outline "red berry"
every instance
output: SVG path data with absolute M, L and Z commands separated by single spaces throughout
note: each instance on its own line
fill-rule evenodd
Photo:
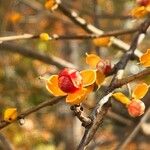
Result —
M 80 72 L 75 69 L 66 68 L 64 69 L 60 72 L 58 76 L 59 76 L 58 79 L 58 84 L 61 90 L 67 93 L 72 93 L 76 92 L 80 87 L 81 89 L 82 83 L 82 78 L 80 74 Z
M 128 112 L 132 117 L 136 117 L 140 116 L 144 113 L 145 109 L 145 104 L 140 100 L 132 100 L 130 104 L 126 107 L 128 107 Z
M 112 69 L 110 61 L 107 59 L 105 60 L 100 60 L 97 64 L 96 66 L 97 70 L 98 70 L 104 73 L 105 75 L 108 74 L 111 70 Z
M 148 6 L 146 5 L 150 4 L 150 0 L 137 0 L 137 3 L 141 6 Z

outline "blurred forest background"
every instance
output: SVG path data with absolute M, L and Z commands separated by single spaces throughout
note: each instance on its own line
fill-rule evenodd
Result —
M 61 102 L 51 107 L 47 107 L 25 118 L 23 126 L 18 123 L 14 123 L 0 131 L 0 149 L 4 150 L 8 147 L 3 142 L 3 137 L 8 140 L 8 142 L 14 150 L 73 150 L 80 141 L 83 134 L 83 128 L 78 120 L 72 113 L 68 105 L 63 102 Z M 0 49 L 0 120 L 2 120 L 4 108 L 15 107 L 21 112 L 46 100 L 52 97 L 46 90 L 44 82 L 38 79 L 39 76 L 44 74 L 49 75 L 57 73 L 60 69 L 60 68 L 54 65 L 47 64 L 39 60 L 26 57 L 17 53 Z M 50 34 L 67 35 L 86 35 L 87 33 L 82 29 L 71 21 L 59 11 L 57 10 L 52 13 L 43 7 L 45 1 L 41 0 L 0 0 L 0 36 L 20 35 L 18 34 L 28 33 L 36 35 L 45 32 Z M 75 10 L 82 17 L 92 24 L 105 31 L 110 31 L 126 29 L 131 29 L 137 27 L 141 21 L 132 19 L 129 15 L 130 10 L 135 6 L 135 0 L 97 0 L 97 2 L 94 0 L 62 0 L 62 2 L 67 8 Z M 72 63 L 81 69 L 86 68 L 85 59 L 85 52 L 94 53 L 97 48 L 101 56 L 110 59 L 113 64 L 117 62 L 122 54 L 122 51 L 115 47 L 104 47 L 96 48 L 93 44 L 91 40 L 54 40 L 45 42 L 38 39 L 24 40 L 17 40 L 10 43 L 14 43 L 20 47 L 42 53 L 48 56 L 55 56 Z M 101 130 L 97 132 L 95 137 L 90 144 L 89 149 L 94 150 L 102 149 L 103 150 L 110 150 L 115 148 L 134 128 L 138 123 L 141 118 L 131 118 L 121 104 L 114 102 L 112 108 L 105 119 Z M 126 149 L 133 150 L 150 150 L 150 122 L 148 122 L 143 123 L 141 130 L 137 134 L 135 138 L 128 145 Z M 138 73 L 141 70 L 136 61 L 130 61 L 126 70 L 126 75 Z M 96 97 L 93 92 L 84 104 L 86 113 L 90 113 L 91 109 L 96 104 Z M 147 37 L 138 48 L 142 51 L 145 52 L 149 45 L 150 36 L 148 34 Z M 120 39 L 130 44 L 134 33 L 131 34 L 119 36 Z M 150 95 L 148 91 L 147 95 L 144 99 L 147 109 L 150 104 Z M 149 84 L 150 82 L 150 77 L 146 76 L 144 80 Z M 122 89 L 128 95 L 129 93 L 125 85 Z M 14 14 L 18 14 L 19 18 L 16 22 L 14 18 Z M 131 87 L 136 83 L 132 82 Z

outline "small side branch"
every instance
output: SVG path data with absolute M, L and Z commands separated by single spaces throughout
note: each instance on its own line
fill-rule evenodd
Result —
M 79 105 L 74 105 L 70 107 L 70 108 L 73 112 L 76 117 L 82 122 L 82 126 L 87 127 L 91 124 L 92 120 L 84 115 L 83 112 L 83 107 Z
M 64 68 L 65 67 L 75 68 L 77 67 L 72 64 L 60 58 L 50 55 L 48 56 L 38 52 L 35 50 L 34 52 L 32 49 L 23 47 L 19 45 L 10 43 L 3 43 L 1 44 L 0 45 L 0 51 L 9 51 L 14 53 L 18 53 L 24 56 L 31 58 L 36 59 L 43 62 L 47 64 L 55 65 L 56 66 L 60 69 Z
M 0 141 L 2 144 L 2 148 L 3 146 L 4 150 L 14 150 L 13 146 L 12 145 L 8 139 L 1 133 L 0 134 Z
M 150 114 L 150 108 L 148 108 L 148 109 L 138 124 L 134 129 L 129 135 L 123 142 L 123 143 L 120 144 L 122 145 L 118 146 L 117 150 L 124 150 L 128 143 L 131 142 L 132 139 L 136 136 L 140 129 L 142 124 L 149 118 Z
M 104 33 L 101 35 L 94 34 L 82 35 L 67 35 L 69 36 L 63 35 L 56 35 L 58 34 L 49 35 L 49 40 L 87 40 L 95 38 L 105 37 L 112 36 L 118 36 L 128 34 L 134 33 L 138 31 L 138 28 L 136 28 L 132 29 L 120 30 L 115 31 L 111 31 Z M 10 36 L 0 37 L 0 43 L 2 43 L 8 41 L 20 40 L 31 39 L 39 39 L 40 37 L 40 35 L 24 34 L 20 35 L 18 35 Z
M 148 75 L 150 75 L 150 68 L 146 69 L 136 74 L 126 77 L 116 81 L 115 86 L 114 84 L 115 88 L 116 88 L 120 87 L 128 83 L 139 79 L 144 77 Z
M 10 36 L 0 37 L 0 43 L 7 41 L 18 40 L 26 39 L 30 39 L 37 38 L 37 37 L 31 34 L 21 34 L 23 35 L 18 35 Z
M 52 105 L 56 104 L 61 101 L 63 97 L 55 97 L 51 99 L 43 102 L 36 106 L 28 109 L 25 111 L 19 114 L 17 118 L 13 122 L 9 122 L 3 121 L 5 120 L 0 121 L 0 130 L 7 126 L 15 121 L 22 119 L 23 119 L 27 116 L 35 112 L 36 112 L 41 109 L 49 106 L 54 106 Z

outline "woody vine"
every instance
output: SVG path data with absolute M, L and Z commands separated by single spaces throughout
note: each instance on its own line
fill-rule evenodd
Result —
M 29 115 L 44 108 L 56 104 L 61 101 L 65 100 L 66 104 L 70 106 L 71 109 L 79 120 L 80 120 L 85 131 L 83 136 L 77 148 L 78 150 L 82 150 L 86 148 L 94 137 L 95 134 L 102 123 L 111 105 L 111 99 L 112 99 L 120 103 L 126 108 L 129 115 L 134 118 L 144 115 L 147 108 L 142 100 L 142 99 L 148 92 L 149 88 L 149 84 L 143 81 L 135 85 L 135 86 L 131 91 L 131 95 L 129 96 L 122 92 L 120 92 L 120 88 L 128 83 L 150 75 L 150 49 L 148 46 L 143 54 L 138 48 L 138 47 L 144 36 L 146 38 L 150 23 L 150 1 L 144 1 L 140 0 L 136 1 L 136 7 L 131 10 L 130 17 L 131 17 L 137 20 L 142 20 L 140 25 L 136 28 L 127 30 L 116 31 L 105 33 L 91 24 L 89 24 L 74 11 L 72 11 L 65 7 L 60 0 L 46 0 L 43 7 L 52 13 L 60 11 L 72 21 L 88 33 L 87 35 L 69 35 L 71 36 L 52 34 L 44 32 L 36 35 L 30 34 L 16 35 L 4 37 L 0 37 L 0 52 L 3 48 L 8 51 L 16 52 L 25 56 L 37 59 L 49 64 L 57 65 L 60 70 L 58 74 L 54 74 L 50 76 L 46 77 L 42 75 L 38 77 L 46 87 L 48 93 L 55 97 L 23 112 L 19 113 L 16 108 L 8 108 L 4 110 L 3 119 L 0 123 L 0 129 L 2 129 L 18 120 L 20 121 Z M 93 53 L 86 53 L 84 61 L 87 65 L 87 68 L 80 70 L 75 65 L 63 60 L 33 52 L 25 48 L 20 51 L 18 47 L 14 44 L 9 43 L 9 41 L 21 40 L 23 39 L 27 40 L 32 39 L 39 39 L 44 42 L 55 40 L 62 40 L 66 39 L 79 40 L 91 40 L 93 45 L 97 47 L 110 47 L 114 45 L 123 50 L 124 53 L 117 63 L 113 64 L 110 59 L 104 58 L 96 51 Z M 88 116 L 85 112 L 83 104 L 91 93 L 98 93 L 102 90 L 101 88 L 105 82 L 108 82 L 106 78 L 111 78 L 102 95 L 97 98 L 97 103 Z M 144 69 L 139 73 L 129 76 L 124 76 L 125 68 L 130 60 L 135 60 L 138 65 Z M 135 33 L 130 45 L 127 44 L 117 38 L 117 35 L 130 34 Z M 20 20 L 22 16 L 15 12 L 14 15 L 10 18 L 13 23 L 15 23 Z

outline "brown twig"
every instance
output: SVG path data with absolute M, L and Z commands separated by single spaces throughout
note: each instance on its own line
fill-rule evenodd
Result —
M 38 2 L 34 0 L 30 1 L 31 0 L 21 0 L 23 1 L 19 1 L 25 4 L 38 11 L 41 11 L 43 8 L 43 6 Z
M 0 134 L 0 141 L 2 144 L 2 148 L 3 146 L 4 150 L 14 150 L 13 146 L 12 145 L 8 139 L 1 133 Z
M 16 35 L 10 36 L 0 37 L 0 43 L 2 43 L 8 41 L 18 40 L 27 39 L 31 39 L 36 38 L 34 35 L 30 34 L 23 34 L 21 35 Z
M 32 49 L 23 47 L 19 45 L 10 43 L 3 43 L 1 44 L 0 45 L 0 51 L 9 51 L 14 53 L 18 53 L 24 56 L 31 58 L 36 59 L 43 62 L 47 64 L 55 65 L 56 66 L 60 69 L 65 68 L 63 67 L 75 68 L 77 67 L 72 64 L 60 58 L 50 55 L 48 56 L 38 52 L 35 50 L 34 52 Z
M 93 23 L 95 27 L 99 28 L 99 20 L 97 16 L 98 13 L 99 15 L 98 8 L 98 2 L 99 1 L 95 0 L 92 2 L 93 6 L 93 14 L 92 12 L 93 18 Z M 97 55 L 100 55 L 100 47 L 96 46 L 95 45 L 95 50 Z
M 51 19 L 61 20 L 62 22 L 63 23 L 69 25 L 73 26 L 72 25 L 71 21 L 70 21 L 67 19 L 63 17 L 60 16 L 62 15 L 60 15 L 56 12 L 57 13 L 53 14 L 48 11 L 44 9 L 43 5 L 39 2 L 35 0 L 30 1 L 32 0 L 23 0 L 19 1 L 19 2 L 24 4 L 28 6 L 34 10 L 38 12 L 38 14 L 43 14 L 40 16 L 44 16 L 43 15 Z
M 78 10 L 80 9 L 76 7 L 75 9 L 79 12 L 83 14 L 83 15 L 87 15 L 93 17 L 95 16 L 97 19 L 116 19 L 123 20 L 132 19 L 134 18 L 130 15 L 113 14 L 101 12 L 99 15 L 99 13 L 95 15 L 92 16 L 90 11 L 86 9 L 85 11 L 85 9 L 81 10 Z M 70 8 L 71 8 L 71 5 L 67 4 L 67 7 Z
M 107 146 L 114 142 L 115 142 L 115 140 L 111 140 L 105 139 L 107 140 L 100 140 L 95 142 L 88 147 L 88 150 L 94 150 L 102 146 Z
M 130 120 L 118 114 L 111 111 L 108 111 L 107 115 L 108 117 L 113 119 L 125 125 L 130 126 L 134 123 Z
M 56 104 L 62 100 L 62 97 L 55 97 L 51 99 L 43 102 L 36 106 L 28 109 L 25 111 L 19 114 L 17 118 L 12 122 L 7 122 L 3 120 L 0 122 L 0 130 L 12 123 L 18 120 L 23 119 L 27 116 L 43 108 L 54 105 L 55 104 Z
M 150 75 L 150 68 L 148 68 L 136 74 L 126 77 L 116 81 L 115 86 L 114 84 L 115 88 L 121 87 L 121 86 L 133 81 L 137 80 L 144 77 L 144 76 L 149 75 Z
M 97 14 L 96 17 L 100 19 L 117 19 L 122 20 L 133 19 L 133 17 L 129 16 L 125 15 L 127 16 L 123 15 L 111 14 Z
M 141 119 L 140 121 L 134 129 L 129 135 L 129 137 L 128 135 L 124 141 L 123 139 L 123 142 L 115 149 L 118 150 L 124 150 L 128 143 L 132 141 L 132 139 L 136 136 L 140 129 L 142 124 L 150 117 L 150 106 L 144 115 Z
M 115 31 L 111 31 L 104 33 L 101 35 L 92 34 L 86 35 L 71 35 L 65 36 L 67 35 L 56 35 L 58 34 L 49 35 L 50 39 L 49 37 L 49 40 L 87 40 L 95 38 L 105 37 L 112 36 L 119 36 L 121 35 L 134 33 L 138 31 L 138 28 L 136 28 L 132 29 L 120 30 Z M 18 35 L 10 36 L 0 37 L 0 43 L 2 43 L 8 41 L 20 40 L 29 39 L 38 39 L 39 37 L 39 35 L 25 34 L 21 34 L 23 35 Z
M 109 110 L 107 114 L 107 117 L 115 120 L 116 121 L 128 126 L 130 126 L 134 123 L 133 122 L 121 115 L 116 113 L 111 110 Z M 83 105 L 84 107 L 85 108 L 89 110 L 95 109 L 94 108 L 94 106 L 92 106 L 92 107 L 84 103 Z
M 86 127 L 91 124 L 91 119 L 87 117 L 83 114 L 83 109 L 81 105 L 74 105 L 70 107 L 70 108 L 73 112 L 75 116 L 77 116 L 78 119 L 82 122 L 82 126 Z

